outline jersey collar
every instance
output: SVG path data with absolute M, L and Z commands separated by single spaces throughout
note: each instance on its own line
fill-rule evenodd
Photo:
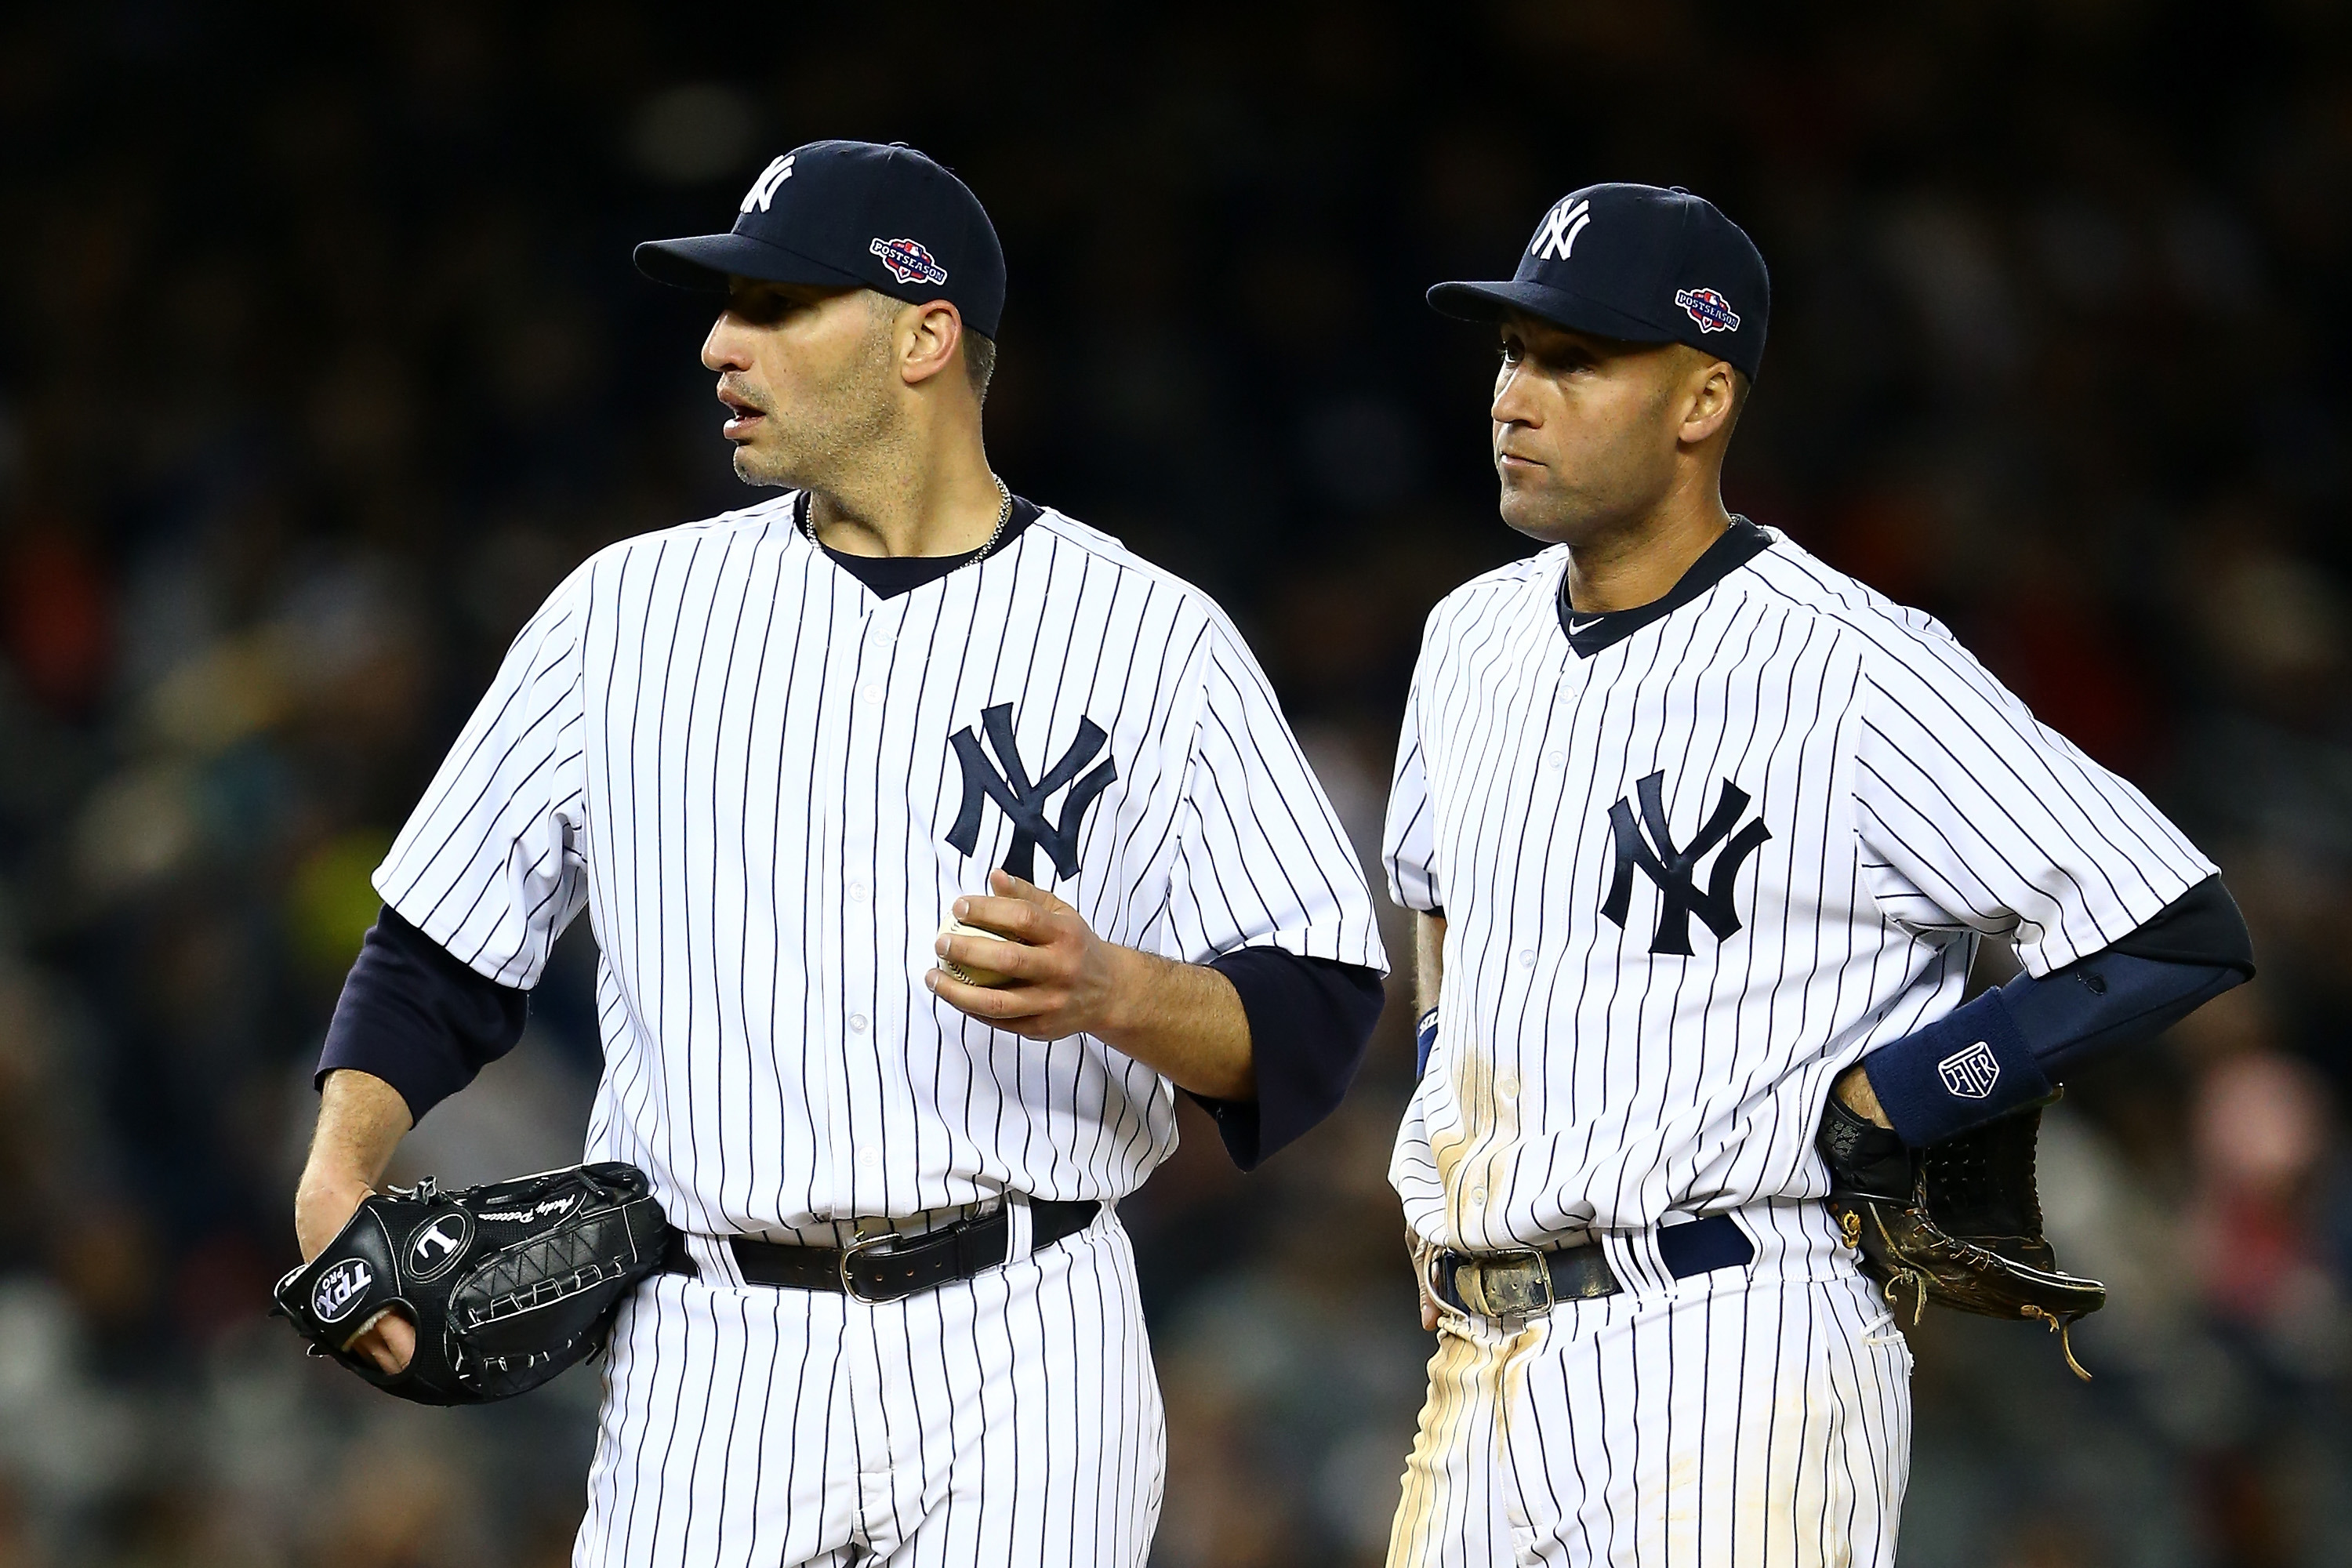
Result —
M 1570 609 L 1565 571 L 1556 595 L 1557 614 L 1570 647 L 1580 657 L 1590 658 L 1700 596 L 1722 579 L 1771 545 L 1771 534 L 1743 516 L 1733 515 L 1728 530 L 1695 562 L 1666 595 L 1650 604 L 1613 612 L 1578 614 Z
M 807 528 L 809 493 L 802 490 L 794 500 L 792 510 L 794 531 L 844 571 L 856 577 L 880 599 L 894 598 L 947 575 L 983 556 L 981 549 L 947 556 L 892 557 L 859 557 L 816 542 Z M 1042 508 L 1014 494 L 1004 531 L 992 553 L 1001 555 L 1008 552 L 1021 533 L 1042 515 Z

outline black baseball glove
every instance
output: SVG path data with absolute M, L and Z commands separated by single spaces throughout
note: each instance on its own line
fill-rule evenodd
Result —
M 592 1163 L 442 1194 L 431 1179 L 365 1199 L 340 1234 L 310 1262 L 286 1274 L 273 1292 L 279 1310 L 312 1344 L 311 1353 L 330 1355 L 388 1392 L 428 1405 L 475 1404 L 507 1398 L 542 1384 L 597 1350 L 624 1295 L 661 1266 L 672 1234 L 642 1172 L 626 1163 Z M 401 1373 L 387 1374 L 347 1347 L 387 1309 L 407 1317 L 416 1328 L 416 1352 Z
M 1868 1121 L 1832 1096 L 1816 1142 L 1833 1177 L 1829 1206 L 1865 1274 L 1879 1283 L 1889 1304 L 1901 1309 L 1906 1291 L 1915 1324 L 1928 1303 L 1997 1318 L 2042 1321 L 2059 1333 L 2068 1364 L 2080 1377 L 2089 1376 L 2071 1353 L 2070 1323 L 2105 1305 L 2104 1284 L 2062 1272 L 2044 1237 L 2033 1165 L 2042 1107 L 2031 1106 L 1927 1150 L 1909 1150 L 1895 1133 Z

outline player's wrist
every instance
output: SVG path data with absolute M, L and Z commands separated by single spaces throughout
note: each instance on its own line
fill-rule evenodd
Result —
M 1154 979 L 1151 956 L 1133 948 L 1097 939 L 1105 974 L 1097 1004 L 1097 1027 L 1087 1031 L 1108 1043 L 1124 1049 L 1150 1012 L 1143 1000 Z
M 1892 1125 L 1881 1105 L 1864 1064 L 1857 1063 L 1841 1073 L 1832 1083 L 1832 1096 L 1836 1102 L 1878 1127 L 1890 1129 Z
M 294 1219 L 298 1243 L 306 1260 L 312 1257 L 343 1229 L 361 1205 L 374 1191 L 371 1184 L 353 1171 L 307 1171 L 296 1192 Z
M 315 1163 L 306 1170 L 298 1184 L 296 1202 L 299 1209 L 332 1207 L 339 1205 L 353 1208 L 375 1189 L 366 1174 L 352 1167 Z

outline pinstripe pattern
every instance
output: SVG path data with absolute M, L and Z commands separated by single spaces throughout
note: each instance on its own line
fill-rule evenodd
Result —
M 1885 1568 L 1893 1563 L 1910 1442 L 1909 1351 L 1875 1293 L 1843 1263 L 1817 1205 L 1752 1209 L 1760 1257 L 1748 1269 L 1697 1277 L 1665 1293 L 1643 1289 L 1555 1309 L 1549 1317 L 1516 1326 L 1448 1314 L 1430 1369 L 1430 1390 L 1391 1539 L 1391 1568 L 1480 1568 L 1508 1563 L 1576 1568 Z
M 1122 1197 L 1173 1148 L 1172 1089 L 1155 1073 L 1089 1037 L 1035 1043 L 962 1017 L 920 987 L 943 911 L 1003 859 L 1014 824 L 991 805 L 971 857 L 946 843 L 964 793 L 950 735 L 1009 702 L 1022 757 L 1037 775 L 1088 719 L 1107 731 L 1118 774 L 1084 818 L 1078 874 L 1055 882 L 1049 857 L 1037 870 L 1106 939 L 1195 963 L 1249 944 L 1384 968 L 1367 892 L 1340 828 L 1240 637 L 1211 601 L 1094 531 L 1048 511 L 997 555 L 906 595 L 880 600 L 801 536 L 791 497 L 611 547 L 577 570 L 530 625 L 375 878 L 386 902 L 481 973 L 513 985 L 535 984 L 555 934 L 584 905 L 603 955 L 599 990 L 606 1057 L 589 1153 L 642 1164 L 674 1221 L 702 1234 L 828 1235 L 835 1216 L 909 1216 L 1018 1193 L 1068 1199 Z
M 1979 934 L 2014 935 L 2026 967 L 2042 974 L 2131 931 L 2213 868 L 2139 794 L 2042 726 L 1929 618 L 1888 603 L 1780 538 L 1689 605 L 1586 658 L 1569 649 L 1553 609 L 1566 552 L 1558 547 L 1470 583 L 1433 612 L 1401 747 L 1387 838 L 1391 892 L 1405 905 L 1447 912 L 1439 1039 L 1400 1137 L 1392 1175 L 1415 1231 L 1441 1246 L 1493 1251 L 1826 1191 L 1810 1143 L 1828 1081 L 1864 1054 L 1957 1005 Z M 1600 916 L 1617 867 L 1608 809 L 1655 772 L 1676 842 L 1690 843 L 1729 782 L 1770 832 L 1732 886 L 1742 929 L 1719 942 L 1696 923 L 1690 957 L 1651 952 L 1657 889 L 1637 875 L 1624 926 Z
M 1627 1294 L 1560 1310 L 1507 1342 L 1491 1326 L 1460 1325 L 1442 1342 L 1391 1561 L 1748 1564 L 1889 1560 L 1907 1448 L 1907 1393 L 1896 1347 L 1870 1327 L 1869 1298 L 1818 1205 L 1828 1178 L 1811 1144 L 1829 1083 L 1851 1063 L 1955 1007 L 1980 937 L 2012 937 L 2027 970 L 2042 975 L 2136 929 L 2213 868 L 2140 794 L 2039 723 L 1932 619 L 1887 601 L 1772 533 L 1759 552 L 1680 605 L 1580 657 L 1555 611 L 1568 552 L 1559 546 L 1465 584 L 1431 615 L 1401 742 L 1384 852 L 1394 898 L 1447 917 L 1436 1044 L 1401 1129 L 1391 1173 L 1414 1232 L 1431 1245 L 1483 1253 L 1598 1238 Z M 1769 1243 L 1748 1275 L 1675 1282 L 1655 1252 L 1662 1221 L 1727 1211 Z M 1664 862 L 1710 823 L 1747 857 L 1719 878 L 1729 847 L 1688 863 L 1687 919 L 1666 900 Z M 1656 1510 L 1666 1494 L 1692 1500 L 1687 1532 Z M 1746 1455 L 1703 1482 L 1676 1467 Z M 1634 828 L 1659 863 L 1636 870 Z M 1740 1535 L 1769 1517 L 1783 1534 Z
M 604 1061 L 586 1153 L 644 1167 L 671 1221 L 696 1238 L 746 1235 L 838 1245 L 862 1218 L 920 1227 L 1000 1200 L 1121 1198 L 1174 1148 L 1172 1085 L 1092 1036 L 1034 1042 L 958 1015 L 921 985 L 943 912 L 1005 858 L 1016 825 L 1000 803 L 982 805 L 970 855 L 951 845 L 969 783 L 950 737 L 1007 704 L 1021 769 L 1042 780 L 1089 724 L 1116 774 L 1078 818 L 1074 875 L 1037 856 L 1035 874 L 1107 940 L 1193 963 L 1253 944 L 1384 969 L 1368 890 L 1345 836 L 1236 630 L 1209 599 L 1090 529 L 1047 510 L 996 553 L 904 594 L 881 599 L 803 537 L 793 496 L 609 547 L 574 572 L 522 634 L 375 879 L 386 902 L 484 975 L 529 987 L 566 921 L 585 908 L 601 952 L 598 990 Z M 1139 1561 L 1157 1513 L 1160 1416 L 1122 1234 L 1117 1232 L 893 1310 L 663 1279 L 639 1296 L 615 1352 L 581 1563 L 825 1562 L 851 1548 L 921 1562 Z M 1060 823 L 1070 790 L 1034 804 Z M 1066 1279 L 1062 1253 L 1092 1259 Z M 704 1246 L 707 1281 L 726 1258 Z
M 1159 1514 L 1164 1463 L 1161 1410 L 1125 1232 L 1108 1215 L 1086 1232 L 1008 1267 L 899 1302 L 869 1307 L 841 1297 L 730 1285 L 713 1268 L 699 1281 L 660 1275 L 629 1300 L 615 1329 L 577 1563 L 656 1563 L 707 1568 L 887 1562 L 910 1568 L 1048 1563 L 1130 1568 L 1144 1563 Z

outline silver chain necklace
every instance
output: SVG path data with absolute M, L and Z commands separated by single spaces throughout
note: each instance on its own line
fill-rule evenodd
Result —
M 999 548 L 1010 521 L 1012 510 L 1012 498 L 1008 488 L 1001 478 L 992 474 L 992 479 L 1000 495 L 1000 507 L 991 535 L 965 564 L 972 564 L 987 558 Z M 800 530 L 810 542 L 822 547 L 814 527 L 813 506 L 804 501 L 800 511 Z
M 1000 506 L 997 517 L 990 537 L 972 558 L 971 564 L 985 559 L 1000 546 L 1010 520 L 1012 499 L 1008 488 L 1001 478 L 991 474 L 1000 496 Z

